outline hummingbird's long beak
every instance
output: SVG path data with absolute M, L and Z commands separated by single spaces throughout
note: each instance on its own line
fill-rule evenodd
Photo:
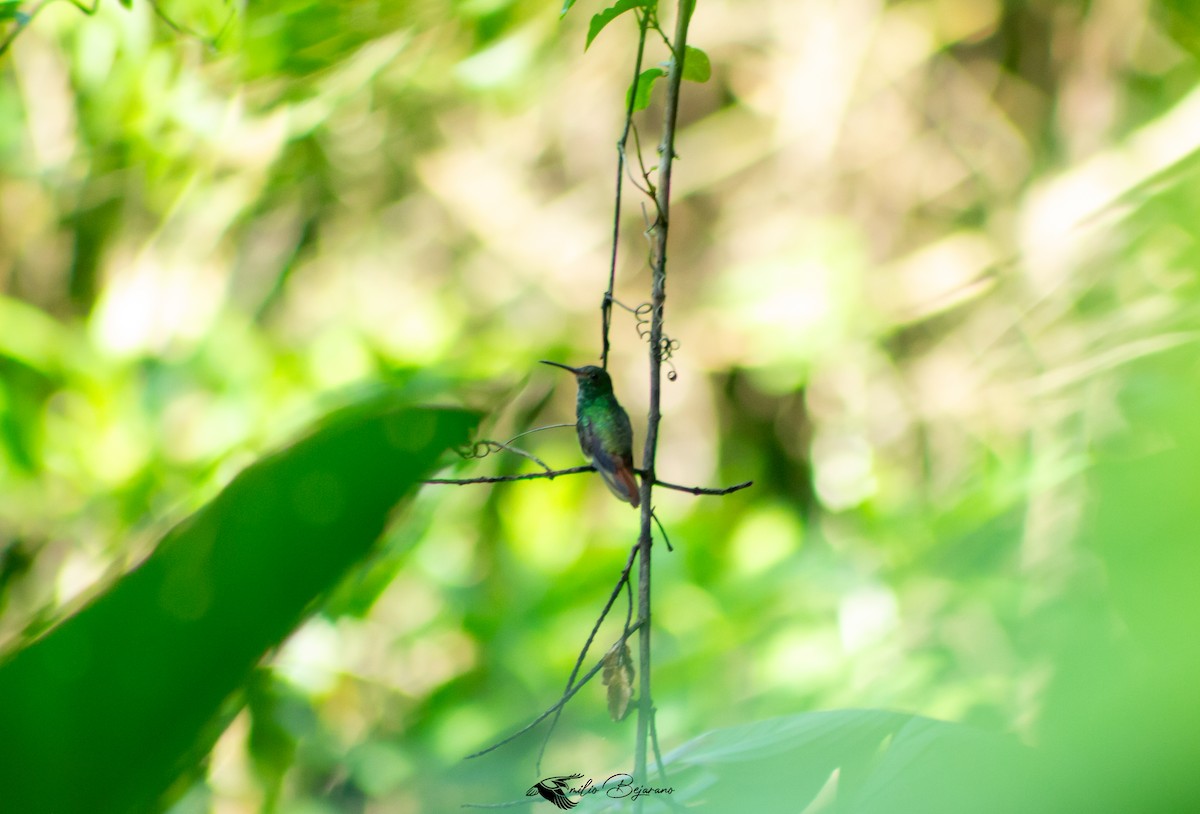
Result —
M 571 372 L 576 375 L 580 373 L 579 369 L 555 362 L 546 360 L 540 360 L 540 363 L 564 369 Z

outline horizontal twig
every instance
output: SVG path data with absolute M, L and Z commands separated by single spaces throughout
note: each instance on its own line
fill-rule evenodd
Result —
M 552 479 L 556 477 L 595 471 L 595 467 L 590 464 L 566 469 L 516 475 L 490 476 L 462 479 L 429 479 L 422 482 L 426 484 L 461 485 L 496 483 L 538 479 Z M 748 481 L 724 488 L 715 488 L 684 486 L 655 479 L 652 485 L 696 495 L 725 495 L 753 486 L 753 481 Z M 644 470 L 634 469 L 638 474 L 644 477 Z
M 720 488 L 693 487 L 678 485 L 655 479 L 652 484 L 668 489 L 685 492 L 695 495 L 726 495 L 749 487 L 753 485 L 753 481 L 746 481 L 732 486 Z
M 464 479 L 429 479 L 422 482 L 428 484 L 439 484 L 462 485 L 505 482 L 546 478 L 552 479 L 559 476 L 576 474 L 595 470 L 591 464 L 567 469 L 517 475 L 495 476 Z

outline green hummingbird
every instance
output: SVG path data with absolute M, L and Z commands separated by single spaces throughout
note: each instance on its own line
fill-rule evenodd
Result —
M 601 368 L 592 365 L 576 368 L 542 359 L 542 363 L 567 370 L 575 375 L 578 387 L 577 402 L 577 432 L 581 448 L 586 458 L 593 464 L 615 496 L 637 508 L 640 500 L 637 481 L 634 476 L 632 449 L 633 436 L 629 417 L 615 397 L 610 376 Z

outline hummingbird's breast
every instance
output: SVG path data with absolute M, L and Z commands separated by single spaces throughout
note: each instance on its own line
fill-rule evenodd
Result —
M 632 446 L 632 432 L 627 414 L 612 395 L 608 394 L 591 399 L 581 400 L 578 406 L 578 429 L 581 445 L 589 456 L 598 448 L 610 454 L 621 456 L 628 454 Z

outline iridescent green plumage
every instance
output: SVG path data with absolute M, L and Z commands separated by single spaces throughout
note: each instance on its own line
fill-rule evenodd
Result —
M 637 508 L 639 504 L 638 486 L 633 474 L 632 429 L 628 415 L 615 398 L 610 377 L 603 369 L 593 366 L 574 368 L 554 362 L 542 362 L 565 369 L 575 374 L 578 386 L 577 405 L 577 433 L 582 451 L 599 472 L 614 495 Z

